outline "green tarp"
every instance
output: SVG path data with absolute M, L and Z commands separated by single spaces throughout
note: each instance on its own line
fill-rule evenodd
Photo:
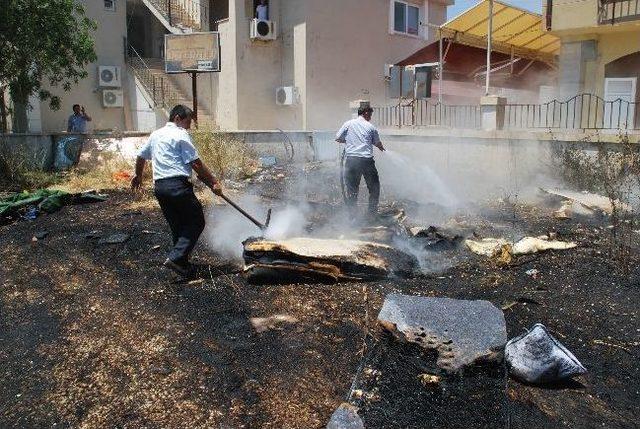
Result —
M 90 193 L 70 194 L 63 191 L 42 189 L 32 192 L 25 191 L 21 193 L 14 194 L 0 199 L 0 219 L 12 217 L 27 207 L 36 207 L 39 211 L 47 213 L 52 213 L 60 209 L 65 205 L 89 202 L 105 201 L 107 197 L 94 193 Z

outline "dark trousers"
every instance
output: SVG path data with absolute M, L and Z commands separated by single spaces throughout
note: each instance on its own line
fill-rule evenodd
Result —
M 155 180 L 155 194 L 165 218 L 170 226 L 173 242 L 173 247 L 167 256 L 170 260 L 179 264 L 187 264 L 190 254 L 197 242 L 205 226 L 205 221 L 202 206 L 193 192 L 193 186 L 187 177 L 176 177 L 172 178 Z
M 353 211 L 356 206 L 361 178 L 363 175 L 369 192 L 369 204 L 368 209 L 370 214 L 377 213 L 380 191 L 380 186 L 378 172 L 373 158 L 366 158 L 347 156 L 345 164 L 346 205 Z

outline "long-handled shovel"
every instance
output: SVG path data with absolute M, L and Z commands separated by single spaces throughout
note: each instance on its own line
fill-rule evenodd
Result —
M 267 229 L 269 225 L 271 216 L 271 209 L 268 209 L 267 216 L 265 224 L 263 224 L 249 214 L 234 202 L 225 195 L 223 194 L 218 195 L 223 199 L 230 205 L 257 226 L 263 231 Z

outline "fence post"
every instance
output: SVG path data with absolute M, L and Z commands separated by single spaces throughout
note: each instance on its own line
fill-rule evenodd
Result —
M 482 120 L 482 128 L 485 130 L 500 130 L 504 128 L 505 112 L 506 98 L 495 96 L 485 96 L 480 99 Z

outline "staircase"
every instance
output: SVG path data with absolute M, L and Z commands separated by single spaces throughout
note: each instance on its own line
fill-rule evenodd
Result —
M 184 33 L 204 30 L 202 23 L 208 22 L 209 16 L 208 6 L 202 4 L 200 0 L 142 0 L 142 1 L 170 32 L 174 33 Z
M 143 58 L 139 56 L 133 47 L 129 47 L 128 63 L 135 75 L 142 84 L 147 92 L 153 100 L 155 107 L 163 110 L 167 115 L 173 106 L 177 104 L 183 104 L 190 107 L 192 106 L 192 96 L 184 91 L 175 82 L 176 77 L 166 74 L 164 70 L 164 61 L 160 58 Z M 199 105 L 197 115 L 197 124 L 199 128 L 205 128 L 212 129 L 216 128 L 212 113 L 205 106 Z

